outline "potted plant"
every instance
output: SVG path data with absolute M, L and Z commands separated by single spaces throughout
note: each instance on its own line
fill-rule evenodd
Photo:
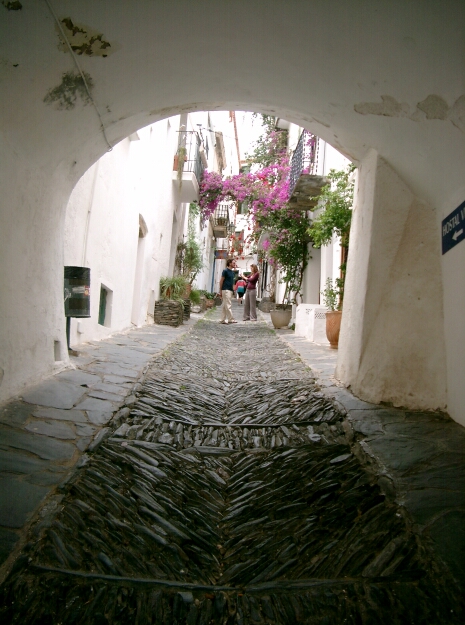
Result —
M 339 294 L 339 310 L 342 306 L 348 252 L 354 190 L 354 178 L 353 173 L 355 169 L 354 165 L 350 165 L 344 170 L 337 171 L 332 169 L 327 176 L 330 183 L 323 188 L 318 206 L 311 210 L 319 210 L 319 213 L 310 226 L 308 233 L 312 240 L 315 248 L 330 244 L 334 235 L 340 238 L 341 254 L 340 277 L 336 282 Z
M 270 310 L 270 314 L 273 325 L 276 329 L 280 328 L 287 327 L 292 317 L 292 306 L 283 304 L 279 305 L 278 303 L 275 308 Z
M 199 215 L 199 209 L 196 203 L 189 204 L 188 229 L 187 238 L 178 244 L 175 261 L 176 271 L 186 279 L 185 298 L 189 297 L 193 283 L 198 274 L 204 268 L 203 251 L 201 245 L 196 235 L 196 221 Z
M 331 349 L 337 349 L 339 337 L 342 314 L 341 305 L 342 279 L 336 279 L 334 287 L 331 278 L 327 278 L 325 289 L 322 292 L 324 305 L 329 309 L 326 313 L 326 333 Z
M 207 309 L 212 308 L 214 307 L 215 303 L 216 294 L 208 292 L 205 293 L 206 303 L 206 307 Z
M 176 276 L 172 277 L 162 277 L 160 280 L 160 295 L 161 299 L 155 303 L 154 312 L 154 320 L 155 324 L 168 325 L 176 327 L 183 323 L 184 309 L 184 302 L 183 297 L 187 283 L 186 279 L 182 276 Z
M 182 301 L 188 282 L 184 276 L 178 275 L 179 276 L 167 277 L 162 277 L 160 280 L 160 295 L 161 299 L 177 301 Z

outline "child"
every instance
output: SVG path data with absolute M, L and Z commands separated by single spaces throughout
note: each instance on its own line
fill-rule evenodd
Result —
M 244 276 L 240 275 L 234 287 L 234 289 L 237 295 L 240 304 L 242 305 L 243 301 L 243 297 L 245 293 L 246 287 L 246 282 L 243 277 Z

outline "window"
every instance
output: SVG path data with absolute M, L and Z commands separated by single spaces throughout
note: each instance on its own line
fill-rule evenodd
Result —
M 99 307 L 98 324 L 107 327 L 111 327 L 111 316 L 112 300 L 113 292 L 108 288 L 101 283 L 100 296 Z
M 247 214 L 249 209 L 248 203 L 246 200 L 238 205 L 237 214 L 245 215 Z

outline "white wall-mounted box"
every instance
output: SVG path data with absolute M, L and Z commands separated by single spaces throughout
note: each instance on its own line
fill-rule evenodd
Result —
M 311 341 L 322 344 L 329 344 L 326 335 L 326 308 L 318 304 L 299 304 L 296 311 L 295 334 L 306 338 Z

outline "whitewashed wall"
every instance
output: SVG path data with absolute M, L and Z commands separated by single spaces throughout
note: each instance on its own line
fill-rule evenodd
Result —
M 81 342 L 104 337 L 114 330 L 129 327 L 131 318 L 131 309 L 139 224 L 137 211 L 128 211 L 129 189 L 127 169 L 130 151 L 130 142 L 126 139 L 98 161 L 80 180 L 72 193 L 67 209 L 65 226 L 64 265 L 85 266 L 91 268 L 91 318 L 71 321 L 71 344 L 75 345 Z M 102 284 L 113 292 L 111 304 L 111 325 L 107 327 L 98 325 L 100 289 Z M 78 323 L 82 333 L 77 333 Z
M 102 338 L 116 331 L 145 324 L 153 313 L 154 302 L 159 297 L 159 278 L 170 273 L 171 245 L 173 236 L 173 225 L 180 230 L 184 227 L 184 206 L 179 201 L 179 189 L 172 179 L 173 156 L 177 148 L 177 130 L 179 126 L 179 115 L 144 128 L 121 142 L 86 172 L 71 194 L 66 213 L 64 255 L 64 264 L 91 267 L 91 317 L 86 319 L 71 319 L 70 343 L 75 346 L 83 342 Z M 109 290 L 105 326 L 98 323 L 100 293 L 101 285 Z M 139 238 L 140 222 L 145 235 Z
M 70 343 L 73 347 L 91 340 L 99 339 L 132 326 L 140 326 L 152 321 L 154 303 L 159 296 L 160 277 L 173 275 L 177 245 L 187 234 L 189 203 L 181 201 L 185 192 L 173 175 L 173 158 L 177 150 L 181 120 L 185 122 L 187 131 L 198 131 L 201 127 L 204 136 L 210 136 L 209 126 L 223 132 L 227 170 L 234 173 L 238 171 L 235 143 L 228 112 L 216 112 L 209 117 L 208 111 L 188 114 L 186 121 L 178 115 L 141 129 L 120 143 L 90 168 L 79 181 L 72 193 L 66 210 L 64 256 L 64 264 L 91 267 L 91 318 L 71 319 Z M 197 234 L 204 253 L 204 268 L 195 279 L 195 287 L 211 291 L 214 251 L 214 243 L 209 223 L 202 231 L 198 220 Z M 101 285 L 107 290 L 107 312 L 104 325 L 98 323 Z M 214 143 L 208 153 L 209 170 L 219 169 Z M 221 264 L 216 264 L 215 274 L 222 270 Z M 145 237 L 139 237 L 140 223 Z M 215 275 L 214 284 L 220 279 Z

